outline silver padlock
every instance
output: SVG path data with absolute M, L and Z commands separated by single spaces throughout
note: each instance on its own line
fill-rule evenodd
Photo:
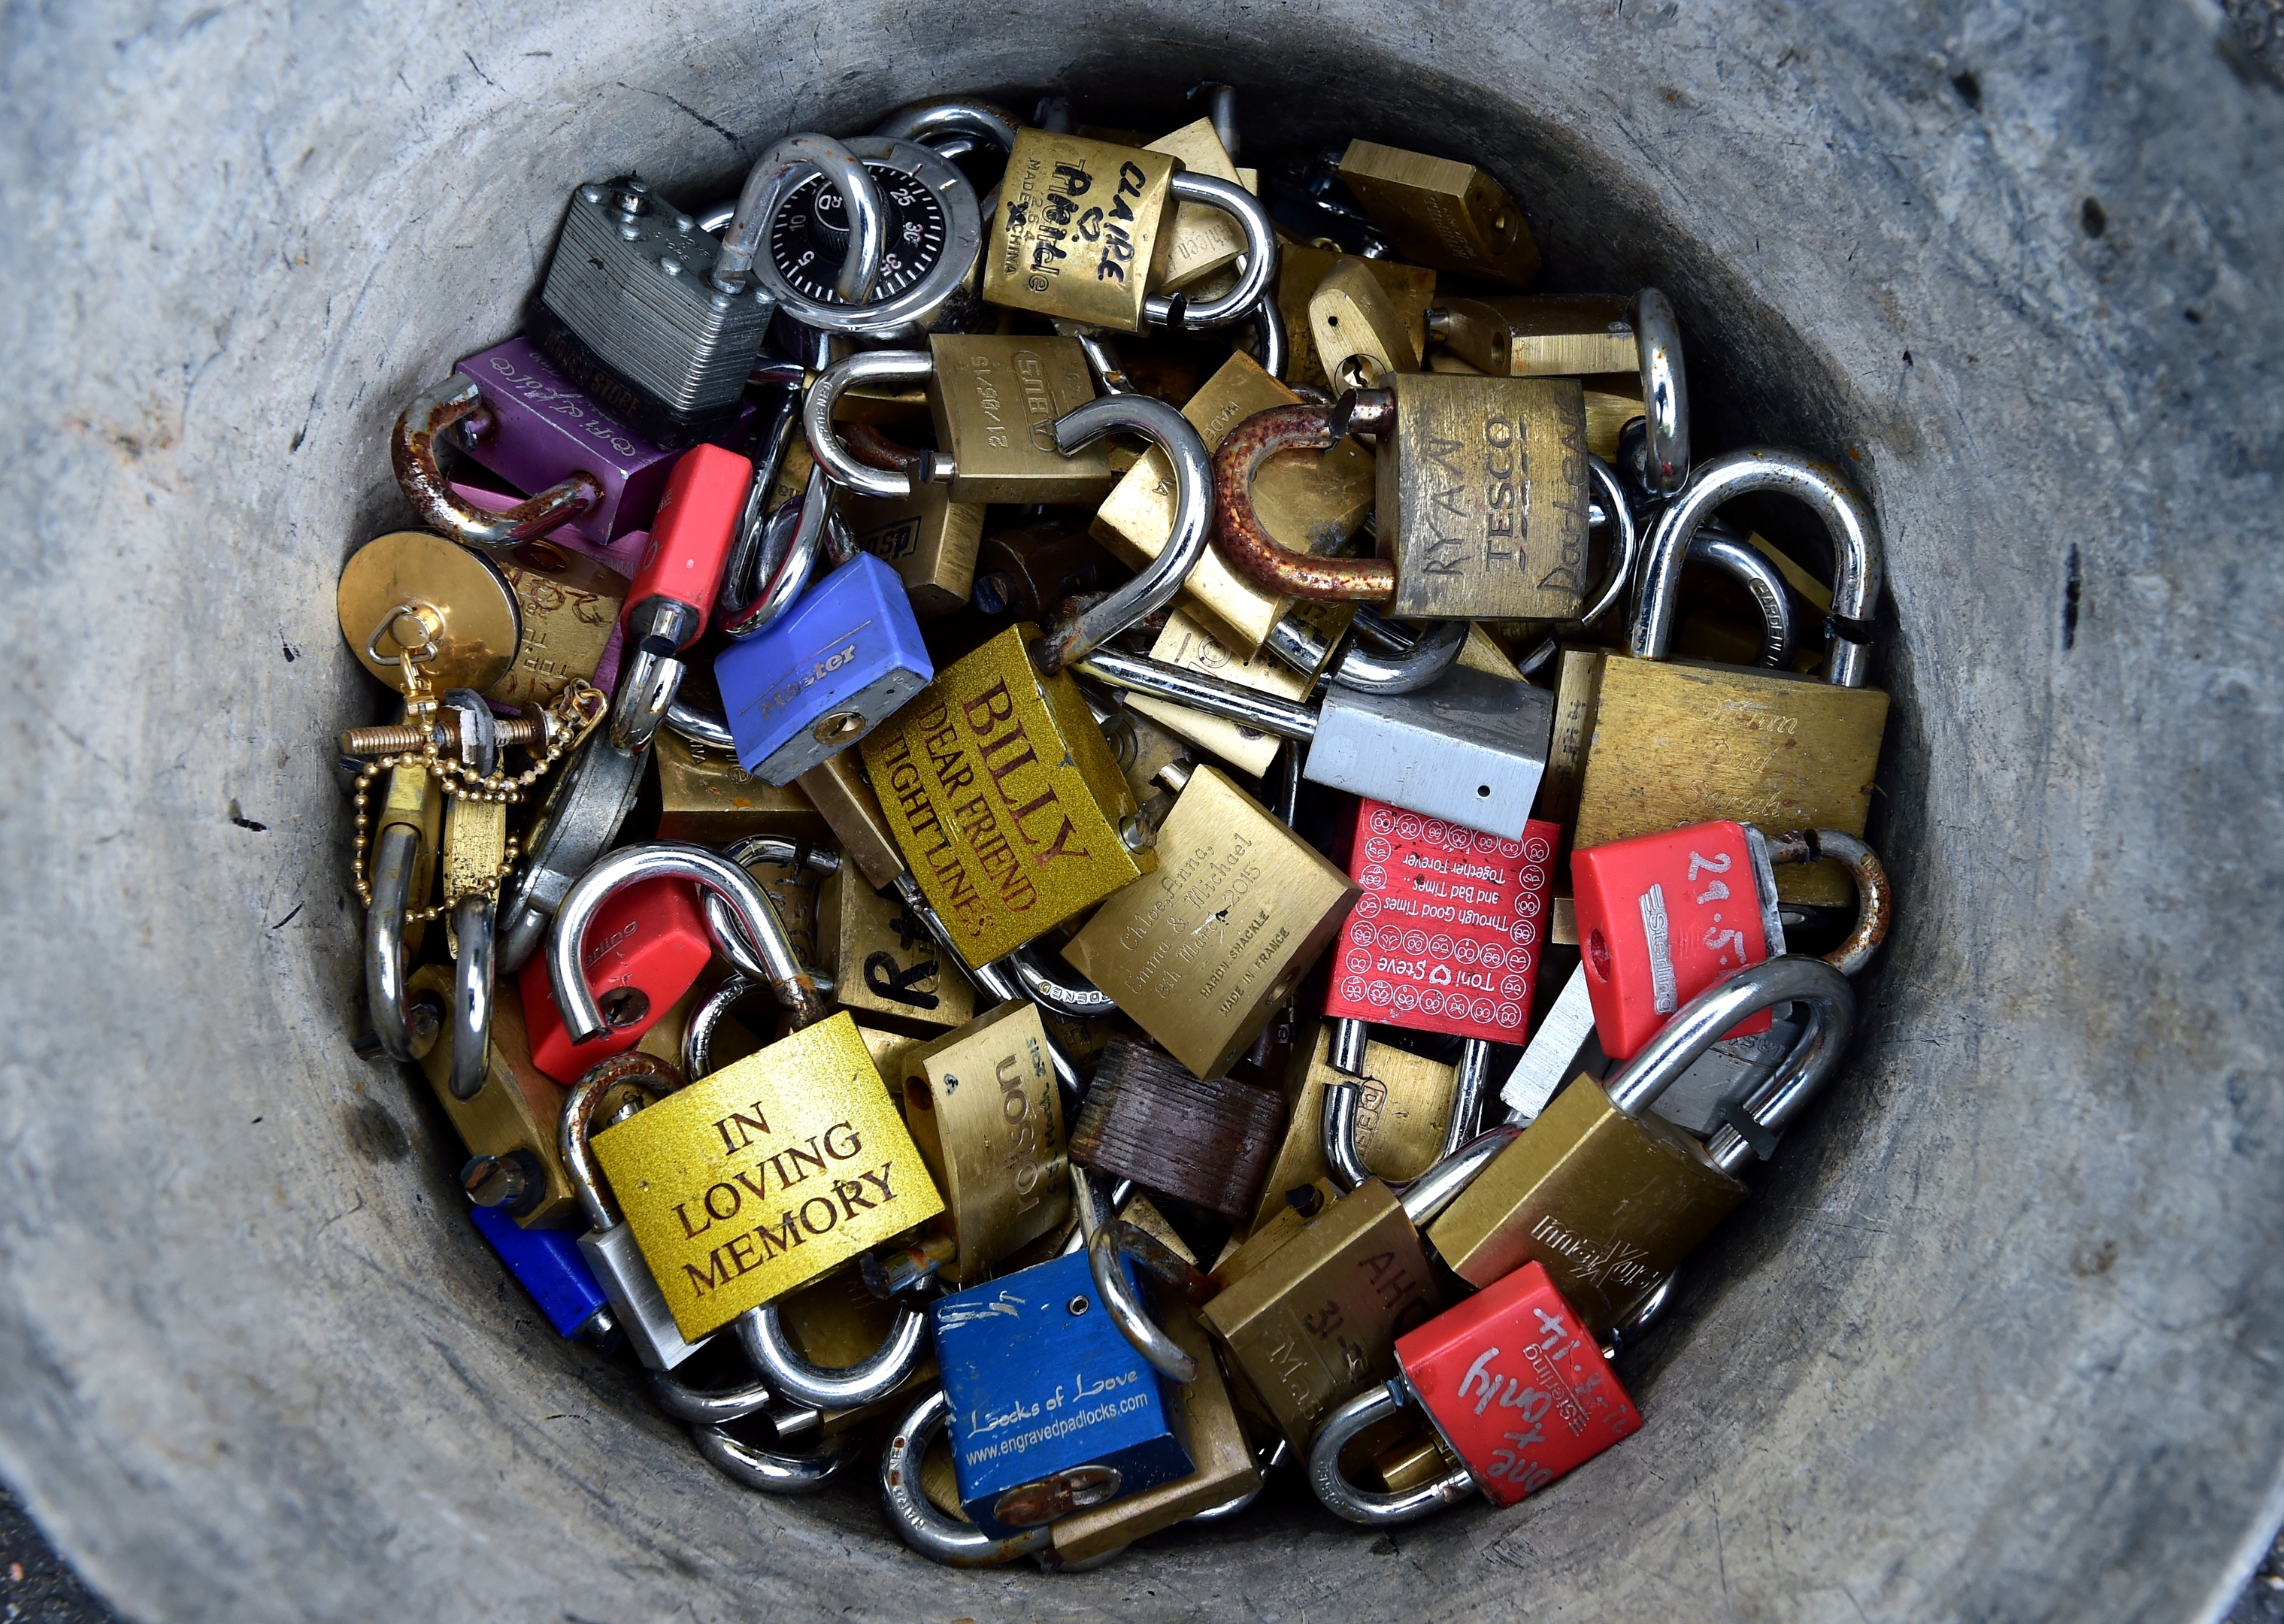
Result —
M 612 744 L 605 730 L 591 737 L 552 785 L 528 835 L 523 860 L 503 889 L 497 910 L 496 959 L 499 972 L 512 974 L 520 971 L 544 941 L 551 920 L 570 887 L 609 846 L 632 807 L 640 786 L 649 750 L 622 750 Z
M 630 1227 L 623 1223 L 605 1196 L 589 1144 L 599 1107 L 615 1094 L 620 1110 L 639 1109 L 629 1093 L 637 1094 L 654 1103 L 684 1086 L 680 1074 L 666 1062 L 638 1050 L 605 1060 L 582 1077 L 566 1099 L 558 1143 L 564 1167 L 591 1229 L 577 1243 L 638 1359 L 652 1370 L 672 1370 L 698 1348 L 684 1339 Z

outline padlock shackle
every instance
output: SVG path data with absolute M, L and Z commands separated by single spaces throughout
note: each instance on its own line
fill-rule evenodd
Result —
M 1850 870 L 1858 898 L 1857 922 L 1847 938 L 1823 959 L 1850 977 L 1864 969 L 1886 937 L 1893 917 L 1893 888 L 1881 860 L 1863 840 L 1841 831 L 1811 829 L 1766 839 L 1766 849 L 1771 863 L 1811 863 L 1828 859 L 1838 861 Z
M 495 999 L 495 898 L 481 892 L 459 896 L 453 904 L 452 932 L 458 949 L 454 960 L 452 1002 L 449 1018 L 452 1043 L 448 1086 L 453 1099 L 466 1102 L 481 1092 L 489 1070 L 489 1035 Z
M 1741 1112 L 1764 1144 L 1757 1148 L 1733 1126 L 1725 1123 L 1707 1141 L 1707 1154 L 1716 1166 L 1735 1176 L 1773 1146 L 1768 1143 L 1782 1132 L 1838 1069 L 1852 1029 L 1852 1011 L 1844 1012 L 1810 1002 L 1802 1035 L 1778 1067 L 1745 1104 Z
M 834 283 L 834 292 L 847 305 L 861 304 L 872 288 L 887 245 L 887 207 L 876 182 L 847 146 L 833 137 L 813 132 L 786 136 L 769 149 L 749 171 L 709 278 L 716 290 L 732 295 L 741 293 L 765 231 L 783 199 L 817 170 L 841 196 L 849 214 L 849 247 Z
M 1050 968 L 1041 962 L 1047 949 L 1036 939 L 1020 946 L 1000 961 L 1020 985 L 1025 995 L 1041 1008 L 1068 1019 L 1081 1020 L 1110 1019 L 1118 1013 L 1116 1003 L 1083 976 L 1066 964 Z
M 439 461 L 439 436 L 455 425 L 475 418 L 484 409 L 480 382 L 465 372 L 457 372 L 422 391 L 397 418 L 391 440 L 391 460 L 401 489 L 426 525 L 459 544 L 479 551 L 505 550 L 545 535 L 599 506 L 604 496 L 599 480 L 585 471 L 575 471 L 565 480 L 500 512 L 483 511 L 454 493 Z M 479 435 L 493 432 L 489 414 L 469 426 Z
M 1145 325 L 1162 328 L 1177 324 L 1182 332 L 1199 332 L 1232 324 L 1248 316 L 1271 293 L 1279 269 L 1279 252 L 1274 224 L 1266 208 L 1251 193 L 1237 183 L 1177 169 L 1170 177 L 1169 212 L 1185 201 L 1212 207 L 1236 219 L 1247 240 L 1237 285 L 1221 298 L 1191 305 L 1184 295 L 1151 294 L 1143 304 Z
M 1153 659 L 1099 647 L 1069 667 L 1076 674 L 1122 690 L 1162 699 L 1287 738 L 1307 741 L 1314 738 L 1318 720 L 1317 712 L 1304 706 Z
M 1305 402 L 1272 408 L 1243 420 L 1224 440 L 1213 457 L 1214 543 L 1227 566 L 1264 590 L 1283 597 L 1326 601 L 1392 602 L 1396 593 L 1395 566 L 1391 560 L 1324 558 L 1294 553 L 1271 537 L 1257 515 L 1252 498 L 1252 484 L 1262 465 L 1272 455 L 1287 449 L 1326 449 L 1345 436 L 1353 420 L 1352 394 L 1333 407 Z
M 1471 1472 L 1462 1466 L 1431 1483 L 1396 1495 L 1362 1490 L 1341 1473 L 1339 1455 L 1349 1441 L 1371 1426 L 1395 1417 L 1418 1401 L 1408 1381 L 1401 1376 L 1367 1390 L 1335 1409 L 1321 1425 L 1309 1448 L 1308 1471 L 1311 1488 L 1324 1506 L 1351 1522 L 1381 1527 L 1412 1521 L 1463 1500 L 1478 1487 Z
M 698 1425 L 723 1425 L 763 1411 L 776 1400 L 765 1384 L 755 1383 L 729 1389 L 700 1389 L 686 1384 L 668 1370 L 647 1371 L 653 1398 L 670 1418 Z
M 1832 541 L 1835 561 L 1830 612 L 1826 622 L 1826 682 L 1841 687 L 1861 687 L 1868 677 L 1873 615 L 1881 588 L 1881 552 L 1875 515 L 1838 469 L 1799 452 L 1763 446 L 1728 453 L 1701 465 L 1658 520 L 1648 543 L 1629 636 L 1631 652 L 1637 659 L 1668 659 L 1678 604 L 1682 568 L 1696 530 L 1724 504 L 1744 494 L 1765 490 L 1803 501 L 1822 521 Z
M 1483 1151 L 1474 1128 L 1489 1083 L 1490 1043 L 1471 1038 L 1463 1042 L 1459 1064 L 1455 1066 L 1451 1112 L 1437 1163 L 1412 1183 L 1384 1181 L 1410 1210 L 1413 1205 L 1409 1193 L 1414 1185 L 1437 1181 L 1421 1198 L 1422 1207 L 1433 1201 L 1437 1212 L 1465 1187 L 1466 1178 L 1452 1185 L 1448 1195 L 1442 1194 L 1440 1184 L 1455 1177 L 1455 1161 L 1463 1149 L 1475 1148 L 1478 1159 L 1467 1164 L 1467 1179 L 1488 1162 L 1493 1151 Z M 1360 1083 L 1344 1081 L 1327 1084 L 1323 1096 L 1320 1132 L 1322 1154 L 1332 1181 L 1346 1194 L 1374 1175 L 1363 1160 L 1358 1144 L 1362 1095 Z
M 790 503 L 773 511 L 766 504 L 782 472 L 795 433 L 800 431 L 807 370 L 795 362 L 800 376 L 780 390 L 770 418 L 756 446 L 755 469 L 725 564 L 714 609 L 714 623 L 739 636 L 751 636 L 784 612 L 798 591 L 778 602 L 769 602 L 771 589 L 785 565 L 796 519 L 783 511 Z
M 1820 958 L 1787 954 L 1738 969 L 1684 1005 L 1604 1089 L 1612 1106 L 1624 1115 L 1638 1118 L 1704 1053 L 1740 1021 L 1781 1003 L 1800 1002 L 1811 1005 L 1811 1028 L 1816 1030 L 1819 1012 L 1839 1038 L 1830 1048 L 1833 1060 L 1852 1030 L 1855 1008 L 1854 991 L 1843 973 Z M 1784 1079 L 1795 1069 L 1789 1058 L 1777 1076 Z
M 622 847 L 602 856 L 564 894 L 547 944 L 549 978 L 567 1032 L 575 1044 L 592 1040 L 608 1030 L 579 962 L 585 932 L 603 903 L 619 888 L 647 878 L 686 878 L 727 900 L 749 946 L 755 949 L 778 1001 L 790 1011 L 796 1029 L 822 1019 L 826 1011 L 811 975 L 798 961 L 773 902 L 745 871 L 713 851 L 691 843 L 665 842 Z
M 685 1072 L 693 1079 L 710 1070 L 710 1049 L 713 1029 L 744 991 L 769 985 L 769 972 L 751 944 L 747 943 L 727 902 L 710 892 L 701 899 L 709 927 L 721 956 L 732 963 L 745 986 L 736 994 L 725 997 L 719 989 L 692 1015 L 692 1025 L 685 1035 Z M 759 863 L 803 869 L 821 878 L 840 871 L 841 855 L 831 848 L 792 842 L 773 836 L 743 836 L 719 848 L 723 855 L 744 871 Z M 807 971 L 823 997 L 831 998 L 836 987 L 831 976 L 812 966 Z M 702 1040 L 696 1039 L 698 1014 L 711 1011 Z M 693 1071 L 692 1064 L 693 1056 L 700 1062 Z
M 404 921 L 420 862 L 423 837 L 420 828 L 404 822 L 385 824 L 372 840 L 370 887 L 372 898 L 366 910 L 364 958 L 369 1016 L 382 1052 L 393 1060 L 410 1061 L 417 1058 L 405 1005 L 411 968 L 403 941 Z
M 781 1397 L 818 1410 L 856 1409 L 888 1397 L 909 1379 L 928 1354 L 930 1344 L 927 1315 L 901 1306 L 885 1342 L 872 1354 L 852 1366 L 831 1369 L 817 1366 L 804 1358 L 786 1336 L 776 1302 L 745 1311 L 734 1323 L 739 1341 L 748 1360 Z
M 1114 1217 L 1090 1170 L 1073 1161 L 1069 1166 L 1074 1206 L 1087 1247 L 1091 1275 L 1104 1308 L 1128 1342 L 1159 1374 L 1185 1386 L 1198 1377 L 1197 1362 L 1152 1321 L 1118 1263 L 1121 1255 L 1130 1255 L 1148 1268 L 1158 1261 L 1122 1232 L 1140 1233 Z
M 839 1471 L 861 1452 L 862 1432 L 852 1431 L 825 1441 L 814 1454 L 800 1456 L 762 1450 L 731 1437 L 718 1425 L 698 1425 L 692 1430 L 699 1453 L 724 1475 L 751 1490 L 778 1495 L 806 1495 L 820 1491 Z
M 833 425 L 833 412 L 841 397 L 856 383 L 924 383 L 934 376 L 934 361 L 930 351 L 905 349 L 859 350 L 826 366 L 810 385 L 802 407 L 803 427 L 815 463 L 834 483 L 861 496 L 889 501 L 909 499 L 914 488 L 913 472 L 876 469 L 857 459 L 841 439 Z M 955 468 L 950 460 L 930 453 L 920 476 L 950 479 Z
M 1630 316 L 1636 334 L 1647 437 L 1646 480 L 1651 496 L 1668 498 L 1680 491 L 1690 475 L 1690 429 L 1688 390 L 1678 318 L 1668 298 L 1655 287 L 1644 287 L 1633 297 Z
M 1355 691 L 1395 695 L 1414 692 L 1436 682 L 1454 665 L 1471 632 L 1472 622 L 1463 620 L 1433 621 L 1404 652 L 1390 655 L 1369 650 L 1363 636 L 1353 637 L 1326 678 L 1331 684 Z M 1377 616 L 1368 605 L 1359 605 L 1356 617 Z
M 1004 153 L 1011 152 L 1021 121 L 1014 113 L 996 105 L 974 98 L 944 97 L 921 99 L 895 110 L 870 133 L 876 137 L 908 140 L 933 146 L 937 144 L 936 137 L 951 135 L 967 136 L 997 146 Z
M 612 745 L 606 730 L 589 736 L 551 788 L 530 830 L 522 862 L 503 887 L 499 913 L 508 923 L 498 937 L 497 967 L 503 973 L 517 973 L 544 941 L 549 921 L 575 881 L 615 837 L 637 794 L 649 753 L 621 750 Z
M 880 1487 L 884 1511 L 891 1526 L 912 1550 L 933 1561 L 955 1568 L 995 1567 L 1052 1546 L 1052 1525 L 1043 1524 L 1004 1538 L 994 1538 L 971 1523 L 958 1520 L 939 1510 L 922 1490 L 921 1470 L 929 1445 L 948 1421 L 948 1398 L 940 1388 L 922 1400 L 899 1422 L 880 1461 Z
M 1110 433 L 1138 434 L 1163 453 L 1174 470 L 1174 519 L 1164 546 L 1123 586 L 1102 597 L 1071 597 L 1055 607 L 1031 648 L 1031 663 L 1048 677 L 1171 602 L 1206 551 L 1206 532 L 1213 522 L 1213 464 L 1190 420 L 1153 394 L 1100 395 L 1055 418 L 1055 449 L 1068 457 Z
M 750 600 L 716 620 L 724 634 L 732 640 L 744 640 L 767 629 L 797 601 L 812 578 L 820 552 L 830 552 L 833 530 L 838 517 L 833 499 L 833 487 L 822 465 L 813 465 L 802 495 L 786 503 L 763 522 L 760 542 L 746 574 L 761 582 Z
M 1689 542 L 1686 561 L 1713 567 L 1730 577 L 1750 596 L 1763 621 L 1762 645 L 1754 663 L 1779 671 L 1789 668 L 1797 646 L 1798 632 L 1792 596 L 1783 574 L 1769 558 L 1733 529 L 1716 519 L 1709 520 Z
M 566 1097 L 559 1126 L 558 1150 L 567 1177 L 591 1229 L 599 1232 L 615 1229 L 622 1221 L 603 1195 L 602 1177 L 590 1147 L 593 1116 L 606 1097 L 614 1089 L 632 1087 L 655 1103 L 684 1087 L 684 1077 L 669 1063 L 640 1050 L 604 1059 L 583 1074 Z

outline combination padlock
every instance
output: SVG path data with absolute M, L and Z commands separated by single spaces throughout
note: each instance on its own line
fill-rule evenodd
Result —
M 1159 867 L 1108 896 L 1063 949 L 1063 956 L 1169 1054 L 1200 1078 L 1220 1078 L 1248 1050 L 1337 934 L 1358 892 L 1340 871 L 1216 769 L 1201 766 L 1191 773 L 1158 831 Z
M 1161 1051 L 1114 1036 L 1098 1064 L 1091 1089 L 1070 1132 L 1070 1155 L 1074 1163 L 1205 1207 L 1235 1222 L 1249 1215 L 1282 1127 L 1283 1102 L 1275 1089 L 1218 1075 L 1202 1080 Z
M 1330 1417 L 1310 1448 L 1310 1485 L 1324 1505 L 1352 1521 L 1380 1526 L 1412 1520 L 1479 1490 L 1494 1506 L 1513 1504 L 1640 1429 L 1641 1417 L 1580 1317 L 1555 1288 L 1545 1269 L 1532 1262 L 1396 1341 L 1399 1375 L 1384 1386 L 1360 1395 Z M 1360 1490 L 1341 1472 L 1340 1452 L 1353 1438 L 1412 1404 L 1420 1406 L 1461 1469 L 1408 1492 L 1374 1494 Z
M 1525 288 L 1537 276 L 1541 257 L 1521 209 L 1494 178 L 1475 166 L 1354 139 L 1338 160 L 1337 175 L 1371 219 L 1388 233 L 1403 260 Z
M 786 785 L 864 738 L 903 707 L 935 675 L 904 584 L 891 566 L 870 553 L 861 553 L 817 583 L 787 612 L 753 636 L 733 642 L 716 658 L 714 671 L 740 766 L 764 785 Z
M 1884 938 L 1892 910 L 1884 867 L 1862 842 L 1834 831 L 1803 832 L 1772 842 L 1751 825 L 1717 820 L 1575 851 L 1571 859 L 1583 971 L 1602 1050 L 1614 1061 L 1631 1059 L 1677 1010 L 1732 971 L 1787 952 L 1779 904 L 1777 866 L 1830 859 L 1851 874 L 1858 896 L 1857 927 L 1826 959 L 1848 974 L 1859 970 Z M 1740 1040 L 1768 1031 L 1771 1020 L 1764 1011 L 1723 1036 Z
M 1834 1071 L 1852 1028 L 1856 1002 L 1845 975 L 1820 959 L 1789 955 L 1738 970 L 1684 1007 L 1608 1085 L 1579 1075 L 1434 1220 L 1428 1239 L 1447 1265 L 1471 1285 L 1487 1286 L 1530 1261 L 1540 1262 L 1596 1334 L 1630 1320 L 1692 1248 L 1748 1193 L 1739 1175 L 1755 1158 L 1773 1152 L 1777 1136 Z M 1689 1065 L 1745 1018 L 1789 1000 L 1805 1005 L 1804 1035 L 1747 1107 L 1743 1133 L 1731 1125 L 1703 1144 L 1647 1110 Z
M 1404 618 L 1572 621 L 1584 604 L 1590 492 L 1583 393 L 1576 380 L 1397 373 L 1378 388 L 1352 391 L 1334 406 L 1290 405 L 1258 414 L 1232 431 L 1216 453 L 1216 548 L 1232 568 L 1272 594 L 1373 603 Z M 1263 527 L 1251 492 L 1257 469 L 1275 452 L 1328 448 L 1357 431 L 1377 434 L 1376 558 L 1320 558 L 1295 554 Z
M 639 749 L 649 743 L 676 699 L 685 666 L 681 657 L 703 635 L 716 599 L 755 472 L 751 459 L 713 445 L 700 445 L 684 453 L 669 478 L 653 526 L 641 568 L 628 589 L 622 620 L 628 651 L 613 713 L 611 737 L 621 749 Z
M 1000 187 L 1001 203 L 983 242 L 982 296 L 991 303 L 1080 324 L 1131 332 L 1154 325 L 1196 332 L 1229 325 L 1250 315 L 1274 283 L 1279 245 L 1268 212 L 1240 183 L 1185 170 L 1177 156 L 1036 129 L 1019 132 Z M 1245 269 L 1230 290 L 1216 299 L 1177 305 L 1167 294 L 1148 290 L 1161 234 L 1173 229 L 1169 203 L 1201 204 L 1233 218 L 1242 234 Z
M 629 883 L 602 901 L 586 928 L 579 956 L 583 978 L 603 1016 L 605 1033 L 583 1042 L 574 1042 L 556 1002 L 547 962 L 528 963 L 519 976 L 520 995 L 533 1063 L 542 1073 L 567 1085 L 602 1058 L 632 1049 L 689 989 L 713 956 L 714 946 L 707 917 L 688 881 L 669 877 Z

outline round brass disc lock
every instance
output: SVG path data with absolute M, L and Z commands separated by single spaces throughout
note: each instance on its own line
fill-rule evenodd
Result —
M 467 686 L 481 692 L 500 680 L 512 663 L 521 630 L 515 595 L 497 569 L 478 554 L 426 531 L 403 531 L 382 535 L 358 550 L 342 570 L 336 597 L 340 629 L 351 650 L 369 672 L 394 690 L 401 682 L 396 664 L 408 649 L 421 665 L 432 691 Z

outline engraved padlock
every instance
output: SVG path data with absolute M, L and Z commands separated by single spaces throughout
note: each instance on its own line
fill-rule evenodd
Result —
M 974 985 L 894 893 L 876 890 L 846 862 L 825 883 L 820 900 L 819 964 L 833 974 L 833 1003 L 880 1026 L 915 1032 L 932 1040 L 974 1019 L 977 1008 Z
M 1328 1418 L 1309 1451 L 1310 1485 L 1324 1505 L 1352 1521 L 1377 1526 L 1406 1522 L 1479 1491 L 1494 1505 L 1513 1504 L 1641 1428 L 1641 1417 L 1583 1322 L 1540 1266 L 1532 1262 L 1396 1340 L 1397 1378 L 1351 1401 Z M 1375 1494 L 1357 1489 L 1341 1472 L 1340 1452 L 1358 1433 L 1416 1402 L 1461 1468 L 1410 1492 Z
M 1399 617 L 1570 620 L 1583 606 L 1591 498 L 1582 391 L 1576 380 L 1399 373 L 1377 388 L 1349 392 L 1334 406 L 1283 406 L 1249 418 L 1229 434 L 1216 454 L 1216 548 L 1231 567 L 1272 593 L 1380 604 Z M 1381 557 L 1359 560 L 1303 557 L 1283 546 L 1262 527 L 1251 490 L 1258 468 L 1274 452 L 1329 447 L 1355 431 L 1378 434 L 1376 535 Z
M 1340 158 L 1336 172 L 1367 215 L 1387 232 L 1402 259 L 1525 288 L 1537 274 L 1540 256 L 1521 210 L 1494 178 L 1475 166 L 1354 139 Z
M 604 684 L 605 676 L 616 677 L 616 658 L 613 646 L 630 583 L 626 577 L 582 551 L 538 539 L 488 558 L 515 595 L 519 632 L 513 661 L 507 671 L 482 691 L 485 699 L 504 706 L 527 707 L 551 702 L 575 679 Z

